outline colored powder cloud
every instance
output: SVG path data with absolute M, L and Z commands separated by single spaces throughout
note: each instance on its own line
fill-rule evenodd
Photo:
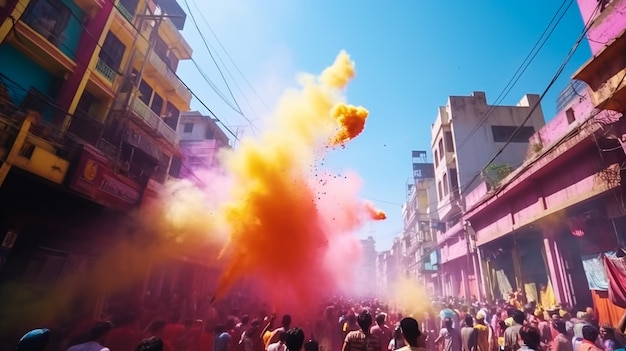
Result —
M 365 108 L 344 104 L 342 93 L 350 79 L 355 75 L 354 64 L 345 52 L 341 52 L 333 64 L 318 77 L 303 74 L 300 79 L 302 89 L 287 91 L 280 101 L 267 131 L 256 140 L 245 139 L 237 149 L 227 152 L 222 159 L 232 183 L 231 200 L 219 209 L 218 215 L 228 227 L 230 238 L 223 252 L 226 266 L 217 289 L 216 298 L 223 297 L 236 282 L 247 277 L 262 277 L 261 281 L 266 283 L 263 290 L 268 298 L 279 305 L 289 300 L 306 301 L 333 292 L 350 280 L 349 274 L 359 262 L 360 244 L 352 231 L 371 218 L 384 219 L 384 214 L 358 199 L 359 179 L 354 176 L 337 177 L 314 169 L 323 152 L 357 137 L 363 131 L 368 112 Z

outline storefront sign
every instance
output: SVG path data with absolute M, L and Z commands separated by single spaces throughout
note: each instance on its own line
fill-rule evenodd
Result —
M 70 184 L 70 188 L 88 197 L 94 201 L 108 207 L 119 209 L 129 209 L 135 206 L 141 198 L 141 186 L 124 176 L 114 173 L 108 161 L 96 151 L 85 146 L 82 151 L 81 157 Z

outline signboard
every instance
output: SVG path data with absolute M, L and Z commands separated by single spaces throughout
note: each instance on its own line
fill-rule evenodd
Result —
M 71 180 L 69 187 L 73 190 L 78 192 L 86 196 L 95 202 L 108 207 L 124 210 L 131 209 L 137 204 L 141 197 L 141 186 L 128 178 L 118 174 L 114 173 L 107 159 L 96 151 L 85 145 L 82 150 L 80 160 Z

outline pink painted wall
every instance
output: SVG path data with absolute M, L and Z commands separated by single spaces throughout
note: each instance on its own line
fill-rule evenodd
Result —
M 624 20 L 626 13 L 626 0 L 611 0 L 607 5 L 606 9 L 602 12 L 595 11 L 598 4 L 598 0 L 578 0 L 578 5 L 583 18 L 584 23 L 588 22 L 591 16 L 595 14 L 596 21 L 594 25 L 588 32 L 588 39 L 592 54 L 594 56 L 599 52 L 613 39 L 619 36 L 626 28 L 626 20 Z
M 597 192 L 599 179 L 596 175 L 598 168 L 598 154 L 597 149 L 588 146 L 583 153 L 579 153 L 557 164 L 550 164 L 551 170 L 545 170 L 543 175 L 538 175 L 534 182 L 526 181 L 516 189 L 504 195 L 497 201 L 470 218 L 472 226 L 476 232 L 478 245 L 494 240 L 536 220 L 542 216 L 552 211 L 557 211 L 588 198 L 589 194 Z M 618 153 L 614 152 L 603 154 L 607 163 L 617 161 Z M 542 194 L 545 200 L 540 199 Z
M 565 108 L 557 113 L 557 114 L 553 119 L 534 135 L 530 139 L 530 147 L 533 147 L 533 144 L 540 144 L 544 147 L 548 146 L 558 140 L 569 131 L 577 126 L 592 112 L 594 107 L 588 92 L 586 90 L 581 96 L 576 98 Z M 575 118 L 574 122 L 570 124 L 567 118 L 567 110 L 571 108 L 573 110 Z

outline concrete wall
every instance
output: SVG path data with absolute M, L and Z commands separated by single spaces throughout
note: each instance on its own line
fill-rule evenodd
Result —
M 449 130 L 452 134 L 454 151 L 448 149 L 444 140 L 444 157 L 435 170 L 437 189 L 440 181 L 444 189 L 444 173 L 450 183 L 452 178 L 450 174 L 452 170 L 456 169 L 461 194 L 466 194 L 481 183 L 480 178 L 472 183 L 476 175 L 480 173 L 490 159 L 504 146 L 506 142 L 495 142 L 491 126 L 508 126 L 519 127 L 528 115 L 533 105 L 539 101 L 539 95 L 525 95 L 516 106 L 489 106 L 484 92 L 475 92 L 470 96 L 450 96 L 446 106 L 440 109 L 437 117 L 432 127 L 432 147 L 433 159 L 439 152 L 439 142 L 444 136 L 445 131 Z M 523 162 L 527 154 L 528 142 L 512 142 L 507 146 L 502 154 L 496 159 L 495 164 L 506 164 L 515 168 Z M 454 186 L 449 184 L 449 194 L 443 197 L 439 202 L 439 218 L 445 218 L 457 208 L 454 202 L 450 200 Z M 525 126 L 532 126 L 536 132 L 545 125 L 545 119 L 540 105 L 534 111 Z M 481 121 L 488 112 L 488 117 L 485 121 Z M 481 125 L 475 132 L 474 129 L 477 125 Z
M 559 112 L 558 112 L 556 116 L 530 139 L 531 144 L 531 148 L 535 145 L 540 145 L 544 147 L 548 146 L 560 139 L 575 127 L 579 126 L 582 121 L 587 118 L 594 108 L 592 100 L 591 100 L 587 91 L 585 91 L 581 96 L 572 101 L 566 108 Z M 570 108 L 575 119 L 571 124 L 568 120 L 568 111 Z
M 599 52 L 614 38 L 624 31 L 626 24 L 624 17 L 626 13 L 626 0 L 611 0 L 603 12 L 595 11 L 598 5 L 598 0 L 578 0 L 578 4 L 584 23 L 588 22 L 593 14 L 595 21 L 594 25 L 589 31 L 587 36 L 591 51 L 594 56 Z
M 482 95 L 477 97 L 451 97 L 449 103 L 452 118 L 451 125 L 456 146 L 457 166 L 461 187 L 465 188 L 487 163 L 505 144 L 504 142 L 494 142 L 491 126 L 519 126 L 528 115 L 534 103 L 538 101 L 539 95 L 527 95 L 515 106 L 496 106 L 486 122 L 461 146 L 462 142 L 483 117 L 490 107 Z M 528 143 L 510 143 L 494 163 L 510 165 L 515 168 L 525 159 Z M 537 107 L 526 125 L 534 127 L 535 132 L 545 125 L 545 121 L 541 107 Z M 479 182 L 475 182 L 469 189 L 475 188 Z

